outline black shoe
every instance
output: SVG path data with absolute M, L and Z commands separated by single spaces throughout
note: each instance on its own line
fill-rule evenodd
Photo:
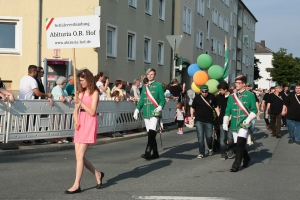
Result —
M 299 145 L 300 145 L 300 140 L 299 142 L 294 142 Z
M 80 193 L 81 192 L 81 188 L 79 187 L 77 190 L 71 191 L 66 190 L 65 193 L 66 194 L 71 194 Z
M 21 142 L 25 145 L 34 145 L 35 143 L 28 140 Z
M 238 167 L 238 165 L 234 163 L 232 166 L 232 169 L 231 167 L 230 172 L 238 172 L 240 167 L 239 165 Z
M 101 173 L 101 178 L 100 179 L 101 183 L 99 184 L 97 184 L 96 189 L 101 189 L 103 181 L 102 183 L 102 180 L 105 174 L 103 172 L 99 172 Z
M 289 139 L 288 144 L 291 144 L 295 142 L 293 139 Z
M 148 160 L 149 158 L 150 160 L 151 156 L 150 152 L 145 152 L 145 154 L 142 154 L 141 157 Z

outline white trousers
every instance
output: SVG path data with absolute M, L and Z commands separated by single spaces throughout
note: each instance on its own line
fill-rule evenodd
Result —
M 247 139 L 248 135 L 248 129 L 241 128 L 237 131 L 239 132 L 233 132 L 233 135 L 234 143 L 237 143 L 237 139 L 238 137 L 242 137 Z
M 157 119 L 156 117 L 152 117 L 150 118 L 144 119 L 145 124 L 147 131 L 148 132 L 151 128 L 151 130 L 155 130 L 156 132 L 157 123 Z

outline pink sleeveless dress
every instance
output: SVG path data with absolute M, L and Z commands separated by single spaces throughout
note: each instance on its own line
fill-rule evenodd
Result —
M 94 144 L 96 143 L 98 124 L 98 118 L 96 113 L 92 116 L 86 112 L 80 111 L 80 112 L 78 116 L 78 121 L 80 125 L 80 128 L 77 130 L 75 130 L 74 137 L 74 143 L 81 143 L 90 144 Z M 89 107 L 91 107 L 92 99 L 92 95 L 86 96 L 83 93 L 82 102 Z

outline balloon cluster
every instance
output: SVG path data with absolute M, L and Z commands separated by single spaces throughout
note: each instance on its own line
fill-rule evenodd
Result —
M 220 81 L 222 81 L 223 73 L 224 75 L 224 70 L 221 66 L 217 65 L 212 65 L 213 63 L 211 56 L 207 54 L 201 54 L 197 59 L 197 63 L 193 64 L 191 64 L 188 68 L 188 73 L 190 77 L 193 77 L 193 82 L 191 86 L 191 88 L 194 92 L 199 93 L 200 93 L 200 87 L 203 85 L 207 85 L 209 89 L 209 93 L 213 93 L 214 94 L 218 91 L 217 87 Z

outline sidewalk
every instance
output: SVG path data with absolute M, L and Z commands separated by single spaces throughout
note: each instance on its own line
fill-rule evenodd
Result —
M 42 153 L 60 151 L 71 149 L 74 149 L 74 145 L 71 141 L 69 144 L 60 144 L 56 143 L 41 145 L 36 145 L 38 144 L 32 145 L 25 145 L 20 141 L 15 143 L 19 148 L 20 149 L 10 150 L 0 150 L 0 156 L 11 155 L 31 154 L 32 153 Z M 94 145 L 98 145 L 128 140 L 141 137 L 147 136 L 147 132 L 143 131 L 142 132 L 138 132 L 121 136 L 119 133 L 120 137 L 114 137 L 106 136 L 103 134 L 99 134 L 97 137 L 96 144 Z M 169 128 L 165 131 L 169 131 L 172 130 L 178 126 L 176 125 L 171 125 L 167 127 Z

